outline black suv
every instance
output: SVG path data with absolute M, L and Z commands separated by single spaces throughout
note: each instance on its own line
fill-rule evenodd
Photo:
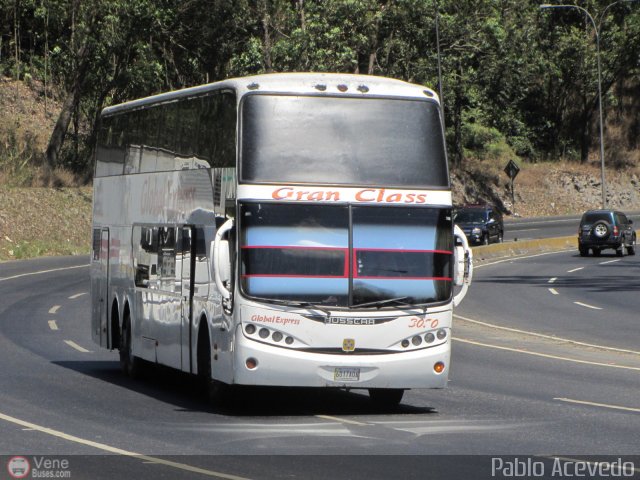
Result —
M 504 235 L 503 217 L 492 205 L 467 205 L 456 210 L 454 221 L 464 232 L 470 244 L 482 244 L 486 245 L 493 242 L 502 242 Z
M 579 251 L 581 256 L 587 256 L 590 248 L 594 256 L 599 256 L 602 250 L 607 249 L 615 249 L 618 256 L 623 256 L 625 252 L 631 255 L 635 255 L 636 234 L 632 226 L 633 222 L 622 212 L 610 210 L 591 210 L 584 213 L 580 222 L 578 234 L 578 239 Z

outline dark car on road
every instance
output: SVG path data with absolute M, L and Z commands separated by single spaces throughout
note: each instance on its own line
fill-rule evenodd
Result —
M 502 242 L 504 237 L 504 228 L 502 215 L 492 205 L 467 205 L 457 209 L 454 218 L 454 223 L 458 225 L 464 232 L 470 244 L 482 244 L 486 245 L 493 242 Z
M 578 232 L 578 237 L 579 251 L 581 256 L 587 256 L 590 249 L 594 256 L 599 256 L 602 250 L 607 249 L 615 249 L 617 256 L 624 256 L 625 252 L 631 255 L 635 255 L 636 234 L 633 228 L 633 222 L 624 213 L 613 210 L 589 210 L 582 215 Z

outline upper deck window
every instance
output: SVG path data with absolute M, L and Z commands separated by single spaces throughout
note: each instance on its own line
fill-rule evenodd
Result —
M 422 188 L 446 188 L 449 184 L 442 127 L 437 104 L 428 100 L 316 96 L 296 96 L 253 94 L 244 98 L 242 110 L 242 144 L 241 181 L 256 183 L 301 183 Z

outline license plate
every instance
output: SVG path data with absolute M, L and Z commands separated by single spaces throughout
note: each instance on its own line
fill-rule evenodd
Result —
M 334 369 L 334 380 L 342 382 L 354 382 L 360 380 L 360 368 L 338 367 Z

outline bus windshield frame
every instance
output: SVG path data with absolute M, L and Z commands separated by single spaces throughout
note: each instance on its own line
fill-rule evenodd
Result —
M 239 213 L 239 279 L 240 293 L 247 298 L 263 302 L 282 303 L 303 303 L 340 309 L 351 309 L 370 304 L 393 308 L 400 298 L 407 305 L 417 306 L 446 304 L 451 301 L 453 264 L 451 211 L 450 207 L 409 207 L 338 204 L 332 205 L 254 201 L 241 201 Z

